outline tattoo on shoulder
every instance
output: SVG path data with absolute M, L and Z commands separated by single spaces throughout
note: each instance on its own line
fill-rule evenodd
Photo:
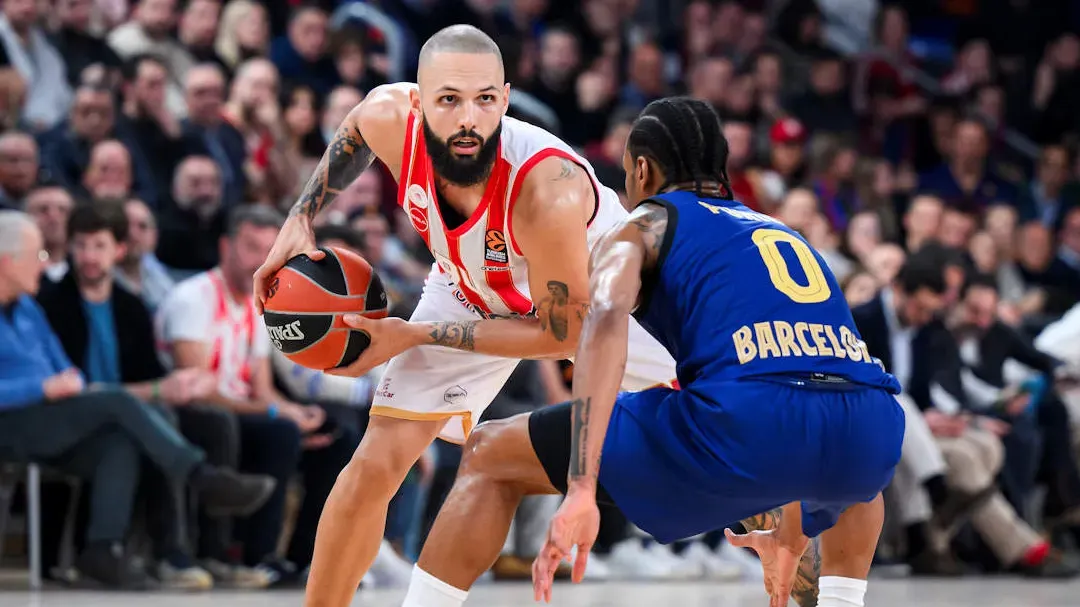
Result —
M 572 428 L 571 432 L 572 442 L 572 450 L 569 471 L 570 478 L 582 478 L 589 474 L 587 462 L 588 427 L 590 416 L 591 398 L 579 399 L 571 401 Z M 593 473 L 597 472 L 599 462 L 595 462 L 596 465 L 592 468 Z
M 347 122 L 341 126 L 334 136 L 312 176 L 304 188 L 297 202 L 290 211 L 291 215 L 305 214 L 312 218 L 320 211 L 327 206 L 366 169 L 371 165 L 375 155 L 364 141 L 357 127 Z
M 583 321 L 588 308 L 587 304 L 575 303 L 570 301 L 569 289 L 567 284 L 559 281 L 548 281 L 547 286 L 547 294 L 536 303 L 537 314 L 542 330 L 551 332 L 556 339 L 561 342 L 568 339 L 570 331 L 570 323 L 571 317 L 579 322 Z
M 475 349 L 474 336 L 476 321 L 453 321 L 435 323 L 435 327 L 429 334 L 433 344 L 464 350 L 471 351 Z
M 576 175 L 579 165 L 565 158 L 560 158 L 560 167 L 561 169 L 559 174 L 551 179 L 553 181 L 558 181 L 571 179 Z
M 800 607 L 816 607 L 818 598 L 818 584 L 821 564 L 818 547 L 818 538 L 814 538 L 801 559 L 792 592 L 792 597 Z M 782 509 L 777 508 L 768 512 L 750 517 L 741 522 L 747 531 L 776 529 L 779 525 Z
M 658 205 L 645 203 L 631 216 L 630 224 L 639 230 L 642 236 L 650 261 L 655 262 L 658 257 L 666 233 L 668 222 L 668 216 L 667 209 Z

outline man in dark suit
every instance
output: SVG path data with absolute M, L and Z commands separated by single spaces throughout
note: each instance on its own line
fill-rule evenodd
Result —
M 905 391 L 901 397 L 908 423 L 896 484 L 908 478 L 912 480 L 901 499 L 915 498 L 920 484 L 931 501 L 934 516 L 929 520 L 907 520 L 908 557 L 915 574 L 952 575 L 960 572 L 952 556 L 929 540 L 934 534 L 949 535 L 968 514 L 976 530 L 1003 566 L 1037 577 L 1074 576 L 1077 571 L 1054 558 L 1047 544 L 1021 519 L 999 491 L 996 480 L 1005 453 L 1000 438 L 1008 433 L 1008 425 L 996 419 L 972 415 L 961 379 L 962 364 L 958 346 L 943 322 L 937 318 L 947 302 L 946 264 L 939 248 L 923 248 L 910 256 L 894 282 L 870 302 L 853 310 L 854 319 L 869 351 L 899 380 Z M 927 442 L 927 430 L 934 440 Z
M 1012 429 L 1005 438 L 1006 460 L 1003 485 L 1012 502 L 1018 509 L 1038 481 L 1045 483 L 1048 491 L 1044 506 L 1043 519 L 1049 527 L 1080 523 L 1080 472 L 1072 452 L 1071 428 L 1068 411 L 1053 388 L 1062 362 L 1036 349 L 1031 340 L 997 318 L 999 298 L 996 280 L 991 276 L 974 276 L 966 284 L 953 331 L 958 342 L 964 367 L 962 373 L 964 389 L 970 399 L 1010 424 Z M 1005 376 L 1005 362 L 1011 359 L 1028 367 L 1041 375 L 1020 385 L 1009 385 Z

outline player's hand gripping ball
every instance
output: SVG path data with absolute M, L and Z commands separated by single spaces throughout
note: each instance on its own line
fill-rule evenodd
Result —
M 379 277 L 365 260 L 353 252 L 335 247 L 321 247 L 326 254 L 321 260 L 314 261 L 304 254 L 293 257 L 270 279 L 264 311 L 264 321 L 274 347 L 295 363 L 311 369 L 324 370 L 347 366 L 356 360 L 370 344 L 370 335 L 353 329 L 341 319 L 345 314 L 358 314 L 367 318 L 378 319 L 387 317 L 387 296 Z

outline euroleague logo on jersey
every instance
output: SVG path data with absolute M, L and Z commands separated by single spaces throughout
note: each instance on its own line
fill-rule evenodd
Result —
M 491 229 L 486 232 L 485 239 L 485 260 L 491 262 L 504 264 L 508 262 L 508 257 L 505 237 L 502 231 L 495 229 Z
M 412 184 L 407 188 L 405 197 L 408 204 L 408 213 L 410 221 L 417 232 L 423 234 L 427 232 L 429 227 L 427 214 L 427 210 L 430 205 L 430 198 L 426 190 L 421 186 L 417 184 Z

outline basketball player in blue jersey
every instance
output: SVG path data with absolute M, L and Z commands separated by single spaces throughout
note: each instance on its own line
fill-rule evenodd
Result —
M 554 569 L 577 548 L 572 579 L 580 582 L 599 526 L 598 500 L 616 505 L 639 527 L 665 543 L 736 523 L 757 513 L 780 510 L 778 528 L 728 536 L 733 545 L 750 547 L 760 554 L 772 607 L 784 607 L 793 591 L 803 606 L 814 582 L 797 567 L 811 539 L 820 535 L 819 607 L 862 607 L 868 574 L 884 518 L 881 495 L 899 459 L 904 429 L 903 412 L 893 396 L 900 386 L 866 351 L 837 282 L 823 261 L 795 231 L 732 200 L 725 168 L 728 152 L 718 116 L 707 103 L 686 98 L 667 98 L 649 104 L 634 124 L 623 159 L 632 214 L 604 237 L 591 254 L 591 305 L 577 350 L 572 402 L 477 427 L 470 438 L 456 483 L 425 545 L 404 604 L 408 607 L 457 607 L 465 600 L 466 590 L 496 558 L 519 500 L 528 493 L 566 493 L 533 571 L 535 598 L 550 601 Z M 674 355 L 681 388 L 617 394 L 627 354 L 628 319 L 631 314 Z

